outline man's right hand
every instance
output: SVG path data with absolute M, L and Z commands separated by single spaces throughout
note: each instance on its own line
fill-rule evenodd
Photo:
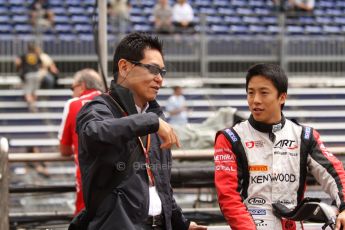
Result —
M 163 142 L 160 147 L 163 148 L 170 148 L 174 145 L 178 146 L 176 147 L 181 147 L 180 144 L 179 140 L 173 128 L 166 122 L 160 118 L 159 119 L 159 127 L 158 134 L 162 140 Z

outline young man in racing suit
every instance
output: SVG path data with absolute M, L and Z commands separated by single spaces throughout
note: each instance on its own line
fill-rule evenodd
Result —
M 249 69 L 246 79 L 246 85 L 247 99 L 251 115 L 248 120 L 238 123 L 233 127 L 218 132 L 216 136 L 214 157 L 215 165 L 215 182 L 221 210 L 232 230 L 270 229 L 275 230 L 284 229 L 303 229 L 302 223 L 276 218 L 272 212 L 272 203 L 279 202 L 292 209 L 302 200 L 305 190 L 307 169 L 313 175 L 327 193 L 335 200 L 340 212 L 337 219 L 336 230 L 345 225 L 345 173 L 342 163 L 326 149 L 320 138 L 319 133 L 311 127 L 305 127 L 285 118 L 282 112 L 287 95 L 288 80 L 284 72 L 279 66 L 271 64 L 258 64 Z

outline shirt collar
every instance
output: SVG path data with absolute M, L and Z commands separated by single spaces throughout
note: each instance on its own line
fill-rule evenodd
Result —
M 146 103 L 146 104 L 142 110 L 139 106 L 135 105 L 136 108 L 138 112 L 138 114 L 145 113 L 149 107 L 149 103 Z
M 270 133 L 274 133 L 281 130 L 284 127 L 286 119 L 285 118 L 283 114 L 282 113 L 281 121 L 275 124 L 266 124 L 255 120 L 252 115 L 251 115 L 249 119 L 248 119 L 250 124 L 257 130 L 261 132 Z

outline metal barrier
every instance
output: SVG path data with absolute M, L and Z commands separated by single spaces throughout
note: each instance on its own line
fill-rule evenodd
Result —
M 285 35 L 283 43 L 280 36 L 233 36 L 196 34 L 190 35 L 160 36 L 164 44 L 166 64 L 168 71 L 168 77 L 227 77 L 232 78 L 242 76 L 251 64 L 259 62 L 278 63 L 284 67 L 291 77 L 310 76 L 326 76 L 337 77 L 342 76 L 345 69 L 345 38 L 338 36 L 319 37 L 315 36 L 291 36 Z M 64 40 L 58 39 L 42 41 L 43 50 L 52 56 L 62 73 L 72 73 L 86 67 L 97 68 L 97 57 L 95 53 L 93 40 Z M 0 75 L 12 75 L 16 73 L 13 62 L 16 56 L 22 54 L 26 49 L 26 44 L 31 40 L 22 40 L 18 37 L 14 37 L 8 40 L 0 39 Z M 107 72 L 111 73 L 111 62 L 113 53 L 118 40 L 111 36 L 108 40 L 109 45 L 108 54 L 109 68 Z
M 8 220 L 9 209 L 8 200 L 9 202 L 8 179 L 8 174 L 9 170 L 8 165 L 8 149 L 9 147 L 8 142 L 6 138 L 0 137 L 0 205 L 1 209 L 0 214 L 0 229 L 9 229 L 9 218 Z

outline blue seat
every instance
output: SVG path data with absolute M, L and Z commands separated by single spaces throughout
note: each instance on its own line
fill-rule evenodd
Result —
M 83 1 L 77 0 L 67 0 L 69 1 L 65 1 L 66 5 L 70 6 L 79 7 L 80 7 L 80 6 Z
M 319 23 L 320 24 L 331 24 L 333 21 L 331 17 L 325 16 L 319 16 L 315 18 L 315 22 Z
M 202 7 L 203 8 L 199 8 L 199 13 L 202 14 L 213 15 L 217 14 L 217 13 L 216 9 L 212 8 L 208 8 Z
M 152 15 L 153 13 L 153 8 L 151 7 L 146 7 L 141 11 L 146 15 Z
M 265 16 L 261 18 L 261 22 L 267 24 L 277 24 L 278 22 L 278 18 L 275 16 Z
M 260 21 L 259 17 L 253 16 L 243 16 L 243 17 L 242 19 L 244 23 L 249 24 L 256 24 L 260 22 Z
M 0 34 L 5 34 L 12 33 L 13 29 L 13 27 L 11 25 L 7 24 L 0 24 Z
M 28 15 L 13 15 L 13 18 L 12 19 L 14 23 L 21 23 L 25 22 L 25 23 L 29 21 L 29 19 Z
M 242 21 L 241 17 L 237 16 L 225 16 L 224 18 L 224 22 L 230 24 L 241 24 L 242 22 Z
M 206 18 L 206 22 L 209 24 L 221 24 L 223 21 L 222 17 L 218 16 L 207 16 Z
M 145 24 L 149 21 L 148 20 L 146 16 L 132 16 L 131 14 L 130 19 L 130 21 L 135 24 Z
M 229 32 L 229 27 L 225 25 L 213 25 L 210 27 L 211 33 L 216 34 L 228 34 Z
M 345 17 L 334 17 L 334 22 L 338 24 L 345 25 Z
M 14 26 L 14 28 L 17 34 L 31 34 L 33 31 L 33 29 L 31 25 L 25 24 L 18 24 Z
M 299 17 L 299 23 L 304 24 L 314 24 L 315 22 L 315 21 L 313 17 L 301 16 L 303 17 Z
M 134 31 L 139 32 L 152 32 L 153 30 L 153 28 L 149 25 L 137 24 L 133 26 Z
M 214 0 L 213 5 L 218 8 L 219 7 L 224 7 L 224 8 L 228 7 L 231 3 L 227 0 L 216 0 L 218 1 L 215 1 Z
M 294 25 L 290 25 L 286 27 L 286 31 L 288 34 L 299 35 L 304 34 L 304 27 L 302 26 Z
M 273 12 L 269 9 L 265 8 L 255 8 L 254 11 L 255 14 L 260 15 L 269 15 Z
M 271 34 L 276 34 L 280 33 L 281 29 L 279 26 L 272 25 L 268 25 L 270 26 L 267 26 L 267 32 Z
M 130 15 L 142 15 L 142 9 L 134 6 L 132 7 L 131 7 L 130 11 Z
M 21 6 L 17 6 L 13 5 L 15 6 L 11 6 L 9 10 L 11 10 L 9 11 L 15 14 L 27 14 L 28 10 L 28 8 Z
M 75 24 L 75 29 L 77 33 L 82 34 L 91 34 L 93 31 L 93 29 L 91 25 L 81 24 L 77 24 L 76 26 Z
M 236 12 L 238 13 L 236 14 L 243 15 L 253 15 L 253 13 L 252 9 L 248 8 L 237 8 Z
M 334 26 L 324 25 L 323 28 L 322 27 L 324 33 L 327 34 L 338 34 L 342 33 L 341 28 L 342 27 Z
M 317 5 L 318 7 L 327 8 L 333 8 L 334 6 L 334 2 L 332 1 L 319 1 L 318 3 L 317 1 Z
M 23 4 L 23 1 L 21 0 L 11 0 L 7 2 L 11 5 L 20 6 L 24 5 Z
M 54 13 L 56 15 L 66 15 L 67 13 L 66 8 L 62 7 L 58 6 L 60 7 L 52 7 L 52 9 L 51 9 Z
M 335 8 L 331 9 L 327 9 L 325 12 L 327 13 L 325 14 L 337 16 L 342 16 L 344 15 L 344 11 L 338 9 L 334 9 Z
M 235 14 L 235 10 L 231 8 L 226 8 L 220 7 L 222 8 L 218 8 L 218 13 L 222 15 L 233 15 Z
M 90 23 L 90 17 L 83 15 L 72 15 L 71 20 L 73 23 L 86 24 Z
M 255 25 L 250 25 L 249 28 L 249 32 L 257 34 L 263 34 L 267 32 L 267 28 L 265 26 Z
M 319 15 L 324 16 L 326 12 L 324 10 L 320 9 L 314 9 L 313 12 L 314 15 Z
M 70 20 L 68 16 L 64 15 L 55 15 L 54 19 L 55 23 L 62 24 L 68 24 Z
M 73 31 L 73 27 L 71 25 L 67 24 L 56 24 L 55 27 L 55 29 L 59 34 L 64 33 L 72 33 Z
M 322 34 L 323 30 L 322 32 L 322 27 L 318 26 L 312 26 L 309 25 L 305 26 L 305 32 L 309 34 L 312 34 L 317 35 Z
M 8 23 L 10 21 L 10 17 L 7 15 L 0 15 L 0 23 Z
M 244 35 L 245 34 L 249 34 L 249 31 L 247 26 L 237 25 L 231 25 L 230 28 L 230 32 L 234 34 Z
M 248 4 L 249 6 L 254 7 L 261 7 L 259 8 L 267 7 L 267 5 L 265 1 L 260 0 L 258 1 L 249 1 Z
M 73 15 L 81 15 L 85 14 L 85 9 L 82 7 L 68 7 L 68 12 Z
M 239 0 L 232 0 L 231 3 L 232 6 L 240 7 L 244 7 L 247 6 L 248 2 L 247 4 L 247 1 Z

